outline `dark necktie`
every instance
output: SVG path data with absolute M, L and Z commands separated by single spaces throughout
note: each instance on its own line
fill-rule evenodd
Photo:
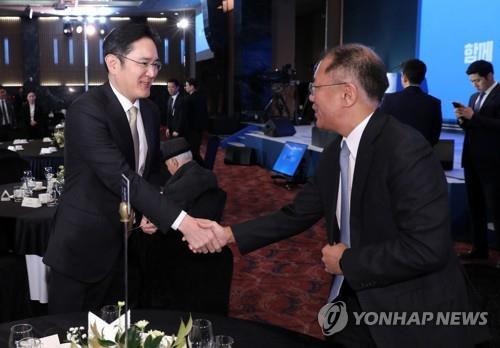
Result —
M 168 107 L 169 111 L 169 115 L 173 117 L 173 99 L 171 96 L 169 99 L 169 103 Z
M 473 110 L 474 112 L 478 112 L 480 110 L 482 101 L 484 97 L 485 93 L 483 92 L 481 92 L 476 100 L 475 104 L 474 105 Z
M 133 140 L 134 150 L 135 166 L 135 170 L 137 171 L 139 167 L 139 137 L 137 127 L 137 115 L 138 109 L 134 106 L 132 106 L 129 110 L 129 118 L 130 116 L 129 123 Z
M 340 155 L 341 187 L 341 209 L 340 213 L 341 217 L 340 230 L 340 242 L 344 244 L 348 247 L 350 247 L 350 215 L 349 192 L 349 158 L 350 152 L 345 140 L 342 144 Z M 344 279 L 344 275 L 335 275 L 328 300 L 331 301 L 337 297 Z

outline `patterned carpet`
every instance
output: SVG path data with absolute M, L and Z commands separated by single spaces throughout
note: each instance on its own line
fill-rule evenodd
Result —
M 310 229 L 295 237 L 269 246 L 243 256 L 240 255 L 236 247 L 232 247 L 235 257 L 234 272 L 231 293 L 230 316 L 269 323 L 317 337 L 322 337 L 317 321 L 317 313 L 324 304 L 328 294 L 331 278 L 324 270 L 320 259 L 321 249 L 326 242 L 323 222 L 321 221 Z M 258 166 L 243 166 L 225 165 L 223 161 L 224 153 L 219 148 L 214 169 L 218 177 L 220 186 L 228 193 L 228 198 L 222 224 L 227 225 L 246 220 L 276 210 L 293 199 L 296 191 L 289 191 L 272 183 L 270 172 Z M 482 295 L 489 311 L 496 342 L 500 344 L 499 332 L 500 270 L 493 267 L 500 258 L 498 251 L 490 251 L 490 261 L 466 264 L 466 269 L 474 283 Z M 463 253 L 470 249 L 470 245 L 463 243 L 456 243 L 457 253 Z

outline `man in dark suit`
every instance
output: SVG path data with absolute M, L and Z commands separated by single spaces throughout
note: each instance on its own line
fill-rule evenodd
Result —
M 13 136 L 13 131 L 16 127 L 16 118 L 13 105 L 7 97 L 8 97 L 6 89 L 0 86 L 0 141 L 7 141 L 12 140 Z
M 329 300 L 347 310 L 349 317 L 344 328 L 336 333 L 330 330 L 342 314 L 328 311 L 322 318 L 322 328 L 332 341 L 343 347 L 418 347 L 468 347 L 486 338 L 487 334 L 483 327 L 438 325 L 435 320 L 425 325 L 368 325 L 363 321 L 357 322 L 351 314 L 364 312 L 387 313 L 447 312 L 467 312 L 475 310 L 464 272 L 454 252 L 449 229 L 447 186 L 439 161 L 432 154 L 432 149 L 420 134 L 377 109 L 388 83 L 384 66 L 379 57 L 370 48 L 360 45 L 352 44 L 335 48 L 327 53 L 316 70 L 314 82 L 310 87 L 310 99 L 316 114 L 318 127 L 334 131 L 342 136 L 327 147 L 323 153 L 315 175 L 296 196 L 293 202 L 275 213 L 230 227 L 221 228 L 215 223 L 206 223 L 205 227 L 211 227 L 221 240 L 235 241 L 241 251 L 245 253 L 302 232 L 325 216 L 329 243 L 321 250 L 326 272 L 334 275 Z
M 141 306 L 148 307 L 207 313 L 216 313 L 227 315 L 229 308 L 229 301 L 233 262 L 232 252 L 226 245 L 219 254 L 193 254 L 182 240 L 182 234 L 176 231 L 163 234 L 155 233 L 157 228 L 144 217 L 141 223 L 142 230 L 151 236 L 145 236 L 144 244 L 147 251 L 144 255 L 142 265 L 144 276 L 143 297 L 147 302 Z M 222 216 L 226 196 L 225 192 L 218 188 L 217 178 L 213 172 L 200 166 L 194 161 L 189 145 L 184 138 L 178 137 L 162 144 L 163 160 L 171 175 L 163 189 L 163 194 L 177 203 L 192 216 L 218 221 Z
M 166 126 L 167 126 L 166 133 L 166 137 L 173 137 L 184 136 L 186 131 L 186 127 L 187 121 L 185 117 L 185 105 L 184 96 L 180 92 L 180 85 L 178 79 L 170 79 L 167 83 L 168 92 L 170 96 L 167 103 L 167 107 Z
M 200 154 L 200 148 L 204 131 L 207 127 L 208 121 L 208 115 L 206 98 L 198 91 L 198 83 L 196 79 L 191 78 L 186 80 L 185 85 L 185 89 L 188 94 L 186 102 L 186 107 L 187 131 L 186 138 L 191 147 L 194 159 L 203 166 L 204 162 Z
M 404 90 L 394 93 L 386 94 L 383 99 L 380 109 L 384 112 L 393 116 L 402 122 L 411 126 L 419 131 L 429 142 L 433 146 L 438 142 L 441 131 L 442 123 L 441 101 L 438 99 L 422 91 L 420 85 L 424 80 L 426 72 L 426 65 L 421 61 L 417 59 L 411 59 L 401 64 L 402 73 L 401 79 Z
M 473 237 L 473 250 L 463 257 L 488 259 L 487 217 L 489 212 L 497 235 L 497 242 L 500 246 L 500 87 L 494 78 L 493 64 L 483 60 L 479 60 L 472 63 L 466 71 L 471 82 L 478 92 L 471 96 L 467 107 L 463 106 L 455 108 L 455 113 L 461 126 L 465 132 L 462 156 L 462 164 L 464 171 L 469 207 L 471 213 Z
M 130 180 L 130 201 L 133 211 L 147 215 L 163 232 L 171 228 L 180 230 L 193 248 L 200 247 L 209 242 L 201 251 L 220 249 L 219 244 L 210 243 L 213 235 L 199 228 L 196 222 L 167 197 L 160 194 L 158 186 L 152 185 L 160 164 L 159 143 L 159 115 L 156 107 L 148 98 L 151 86 L 161 67 L 157 54 L 158 36 L 147 24 L 130 22 L 112 31 L 104 40 L 103 49 L 109 82 L 82 95 L 71 106 L 66 115 L 65 138 L 65 186 L 54 220 L 53 227 L 44 261 L 51 269 L 49 284 L 49 313 L 97 310 L 103 305 L 116 303 L 123 295 L 123 225 L 118 212 L 123 174 Z

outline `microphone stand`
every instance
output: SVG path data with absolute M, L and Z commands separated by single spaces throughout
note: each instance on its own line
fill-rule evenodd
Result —
M 124 234 L 124 291 L 125 313 L 125 348 L 127 348 L 128 344 L 128 331 L 129 327 L 128 308 L 128 225 L 131 218 L 130 209 L 128 203 L 121 201 L 119 208 L 120 220 L 123 224 Z

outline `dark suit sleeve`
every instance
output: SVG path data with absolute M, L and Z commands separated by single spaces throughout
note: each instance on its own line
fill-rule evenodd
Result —
M 393 115 L 392 111 L 391 102 L 391 95 L 389 94 L 385 94 L 381 103 L 379 109 L 385 113 L 391 115 Z
M 105 120 L 107 116 L 99 108 L 99 104 L 80 102 L 73 104 L 71 112 L 72 116 L 67 118 L 66 137 L 76 139 L 73 149 L 78 152 L 76 157 L 82 160 L 92 171 L 97 179 L 117 196 L 121 197 L 121 173 L 125 174 L 130 179 L 130 200 L 133 207 L 147 216 L 157 226 L 164 231 L 168 230 L 181 211 L 179 207 L 167 198 L 162 196 L 157 188 L 149 183 L 130 168 L 124 156 L 110 135 L 110 130 Z M 67 173 L 69 181 L 73 173 Z
M 434 115 L 433 116 L 431 127 L 431 135 L 430 142 L 432 146 L 433 146 L 438 143 L 440 136 L 442 125 L 442 114 L 441 101 L 437 99 L 436 104 L 436 110 Z
M 280 210 L 272 214 L 232 226 L 233 233 L 239 250 L 243 253 L 247 253 L 256 249 L 287 238 L 300 233 L 314 224 L 324 215 L 324 210 L 320 192 L 314 177 L 296 196 L 292 204 L 286 205 Z
M 451 243 L 449 228 L 447 186 L 439 164 L 430 147 L 415 137 L 409 137 L 405 141 L 401 141 L 389 161 L 390 165 L 385 177 L 387 188 L 380 196 L 380 205 L 389 205 L 391 209 L 388 215 L 364 213 L 374 219 L 382 219 L 386 221 L 364 221 L 363 233 L 372 235 L 375 242 L 353 248 L 346 249 L 342 258 L 342 270 L 350 286 L 357 291 L 367 288 L 380 287 L 412 279 L 435 271 L 444 267 L 450 257 Z M 351 227 L 353 222 L 351 217 Z

